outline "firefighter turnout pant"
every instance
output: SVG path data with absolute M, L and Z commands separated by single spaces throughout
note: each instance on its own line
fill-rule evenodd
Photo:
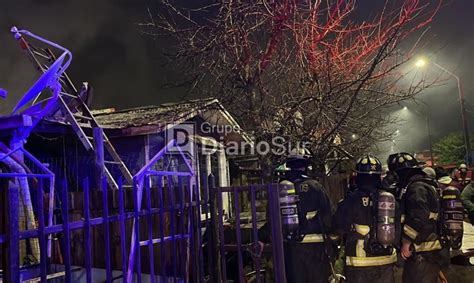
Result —
M 403 275 L 403 283 L 410 283 L 414 282 L 419 283 L 438 283 L 438 274 L 441 269 L 438 263 L 426 260 L 422 255 L 416 255 L 414 258 L 406 261 L 404 266 Z
M 285 268 L 287 283 L 327 283 L 330 275 L 330 265 L 329 260 L 325 254 L 324 249 L 324 243 L 310 242 L 312 243 L 304 242 L 284 242 Z
M 385 283 L 395 283 L 394 276 L 394 272 L 395 266 L 393 263 L 388 265 L 379 266 L 361 267 L 347 266 L 345 274 L 346 276 L 346 283 L 364 283 L 368 282 Z

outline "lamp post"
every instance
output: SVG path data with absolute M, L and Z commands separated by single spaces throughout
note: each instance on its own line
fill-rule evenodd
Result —
M 437 62 L 432 62 L 432 64 L 455 79 L 457 83 L 458 92 L 460 107 L 462 124 L 463 128 L 464 141 L 467 165 L 470 166 L 471 164 L 471 157 L 470 159 L 471 151 L 469 133 L 469 131 L 466 117 L 466 113 L 464 105 L 464 95 L 462 86 L 460 78 L 456 75 L 442 66 L 436 63 Z M 420 58 L 415 65 L 420 68 L 426 66 L 426 61 Z

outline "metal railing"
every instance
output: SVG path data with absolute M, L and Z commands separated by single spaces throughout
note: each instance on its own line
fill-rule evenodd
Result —
M 214 249 L 208 250 L 208 258 L 217 261 L 208 265 L 215 265 L 215 270 L 208 272 L 216 274 L 212 282 L 224 282 L 228 281 L 239 282 L 286 282 L 283 247 L 283 241 L 279 200 L 279 189 L 277 184 L 257 185 L 239 187 L 217 188 L 212 187 L 212 180 L 210 189 L 211 197 L 210 202 L 211 220 L 214 234 L 210 236 L 217 245 L 213 245 Z M 231 219 L 225 219 L 223 208 L 223 194 L 228 194 L 232 204 Z M 243 205 L 245 199 L 249 206 Z M 272 264 L 268 264 L 271 260 Z
M 173 174 L 160 175 L 161 180 L 169 180 L 152 187 L 148 181 L 143 188 L 145 196 L 143 206 L 138 205 L 138 188 L 126 189 L 120 183 L 119 190 L 112 195 L 105 184 L 100 192 L 92 192 L 89 187 L 89 182 L 84 180 L 83 193 L 72 193 L 68 191 L 67 182 L 62 182 L 61 207 L 56 223 L 50 225 L 44 220 L 47 211 L 44 207 L 45 192 L 43 182 L 40 182 L 35 196 L 35 207 L 38 229 L 21 230 L 18 226 L 19 206 L 21 199 L 18 188 L 8 186 L 3 188 L 5 216 L 4 228 L 0 236 L 3 260 L 1 268 L 4 282 L 22 282 L 28 280 L 45 281 L 61 273 L 61 278 L 56 277 L 53 282 L 96 282 L 102 280 L 106 282 L 140 282 L 144 279 L 150 282 L 201 282 L 199 270 L 201 263 L 196 252 L 200 250 L 199 211 L 198 188 L 190 185 L 188 176 L 179 176 L 179 183 L 172 183 Z M 40 250 L 40 262 L 35 265 L 21 265 L 19 254 L 19 241 L 38 238 Z M 47 257 L 47 239 L 51 235 L 60 241 L 60 256 Z M 78 244 L 72 241 L 71 235 L 77 235 L 78 231 L 82 233 L 83 257 L 78 260 L 76 255 L 72 254 L 71 247 Z M 131 234 L 139 241 L 134 242 L 137 248 L 135 255 L 129 259 L 129 247 Z M 97 254 L 102 254 L 105 261 L 105 277 L 96 271 L 104 268 L 98 262 Z M 70 205 L 76 206 L 75 213 L 80 215 L 80 220 L 73 220 Z M 127 279 L 128 265 L 132 261 L 132 277 Z M 19 177 L 10 173 L 0 177 Z M 130 228 L 132 221 L 135 228 L 133 233 Z M 30 177 L 41 178 L 40 173 Z M 148 264 L 142 264 L 146 258 Z M 119 228 L 113 232 L 112 227 Z M 81 265 L 77 268 L 78 261 Z M 113 245 L 118 242 L 118 246 Z

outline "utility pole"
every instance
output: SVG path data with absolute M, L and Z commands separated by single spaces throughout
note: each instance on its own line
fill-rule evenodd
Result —
M 456 79 L 457 83 L 458 92 L 461 114 L 461 118 L 462 122 L 464 139 L 466 158 L 466 162 L 469 168 L 471 165 L 471 148 L 470 143 L 469 130 L 467 122 L 466 113 L 464 103 L 464 95 L 462 86 L 460 78 L 456 75 L 440 65 L 434 62 L 433 63 L 434 65 L 443 71 Z

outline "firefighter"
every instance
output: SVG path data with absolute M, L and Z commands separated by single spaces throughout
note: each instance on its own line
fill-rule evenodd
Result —
M 382 190 L 382 164 L 377 158 L 371 155 L 360 158 L 355 167 L 356 177 L 356 190 L 348 194 L 346 198 L 339 203 L 334 219 L 334 230 L 345 239 L 346 271 L 346 282 L 394 282 L 394 267 L 397 260 L 396 251 L 394 247 L 396 240 L 395 224 L 396 220 L 396 205 L 395 198 L 392 194 Z M 379 221 L 383 219 L 383 223 Z
M 462 192 L 461 197 L 464 207 L 467 211 L 469 219 L 472 225 L 474 225 L 474 185 L 472 181 L 471 183 L 466 186 Z
M 298 221 L 299 226 L 297 235 L 293 235 L 286 238 L 284 245 L 285 265 L 286 276 L 288 282 L 327 282 L 331 272 L 330 261 L 334 252 L 331 245 L 328 241 L 329 237 L 326 231 L 329 231 L 332 218 L 330 201 L 322 185 L 317 181 L 309 176 L 312 170 L 311 153 L 305 149 L 295 149 L 290 155 L 286 161 L 286 167 L 290 169 L 281 179 L 282 182 L 290 182 L 294 184 L 299 201 L 297 205 Z
M 403 282 L 437 282 L 438 278 L 442 275 L 441 266 L 446 263 L 445 250 L 442 246 L 440 231 L 439 206 L 439 196 L 437 190 L 437 184 L 434 179 L 427 177 L 423 171 L 421 165 L 410 153 L 401 153 L 391 155 L 388 160 L 389 169 L 397 174 L 399 182 L 399 187 L 402 191 L 401 201 L 403 205 L 402 228 L 401 255 L 405 262 L 403 274 Z
M 462 187 L 461 191 L 466 186 L 471 183 L 472 175 L 472 171 L 470 170 L 468 170 L 467 165 L 463 163 L 464 164 L 460 164 L 457 171 L 454 176 L 456 180 L 461 186 Z
M 449 175 L 443 167 L 436 167 L 435 169 L 437 182 L 440 189 L 442 191 L 446 188 L 450 186 L 455 187 L 461 191 L 462 187 L 458 182 L 449 176 Z

